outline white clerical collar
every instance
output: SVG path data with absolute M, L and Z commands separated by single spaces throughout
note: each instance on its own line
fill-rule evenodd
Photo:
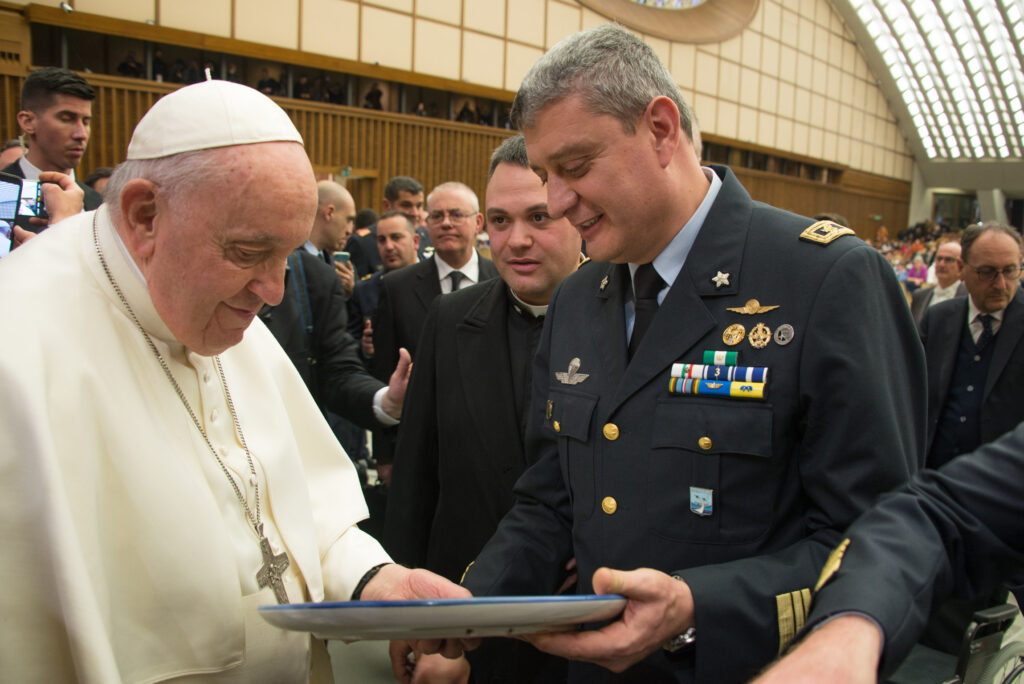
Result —
M 509 287 L 509 291 L 517 303 L 517 304 L 530 313 L 533 317 L 538 318 L 546 315 L 548 309 L 548 305 L 532 305 L 525 302 Z
M 710 184 L 705 196 L 694 213 L 652 263 L 655 270 L 666 284 L 659 296 L 659 304 L 663 301 L 668 287 L 672 285 L 682 268 L 697 236 L 722 186 L 722 181 L 711 168 L 701 167 Z M 628 263 L 631 280 L 640 264 Z
M 118 285 L 143 328 L 150 334 L 173 347 L 182 347 L 157 313 L 150 297 L 144 276 L 127 249 L 111 220 L 106 205 L 102 205 L 99 209 L 95 210 L 93 218 L 96 222 L 99 245 L 110 271 L 110 275 Z M 114 300 L 120 309 L 120 303 L 115 296 Z
M 434 255 L 439 281 L 443 282 L 453 270 L 459 270 L 473 284 L 479 282 L 479 259 L 476 250 L 472 249 L 469 261 L 461 267 L 456 269 L 450 265 L 435 251 Z
M 25 179 L 30 180 L 38 180 L 39 176 L 42 171 L 27 159 L 27 155 L 23 155 L 18 161 L 22 172 Z M 67 173 L 71 178 L 72 180 L 76 180 L 74 169 L 72 168 Z

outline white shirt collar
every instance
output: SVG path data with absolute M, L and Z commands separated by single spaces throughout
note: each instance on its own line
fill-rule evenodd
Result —
M 694 213 L 652 263 L 655 269 L 666 285 L 659 295 L 658 300 L 662 303 L 669 287 L 673 284 L 683 266 L 695 240 L 722 186 L 722 181 L 711 168 L 701 167 L 710 184 L 705 196 Z M 631 279 L 640 264 L 628 263 Z
M 460 270 L 471 285 L 479 282 L 479 258 L 475 249 L 472 249 L 469 261 L 461 267 L 456 269 L 443 260 L 440 255 L 435 252 L 434 256 L 439 280 L 442 286 L 442 292 L 450 292 L 450 281 L 445 280 L 453 270 Z M 468 287 L 468 285 L 463 285 L 460 287 Z
M 35 166 L 27 159 L 27 155 L 23 155 L 19 161 L 20 167 L 25 179 L 30 180 L 38 180 L 40 174 L 42 170 Z M 75 169 L 71 169 L 68 173 L 72 180 L 76 180 Z

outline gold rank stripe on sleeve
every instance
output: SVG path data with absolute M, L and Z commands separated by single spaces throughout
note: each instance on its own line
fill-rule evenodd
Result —
M 779 654 L 783 651 L 786 647 L 803 628 L 810 608 L 811 592 L 808 587 L 800 590 L 776 595 L 779 633 Z
M 828 221 L 823 220 L 813 224 L 803 231 L 799 236 L 801 240 L 817 243 L 823 245 L 827 245 L 839 238 L 846 235 L 855 235 L 854 231 L 847 227 Z
M 815 593 L 819 591 L 839 569 L 844 555 L 851 542 L 850 538 L 846 538 L 831 552 L 822 570 L 818 580 L 814 588 Z

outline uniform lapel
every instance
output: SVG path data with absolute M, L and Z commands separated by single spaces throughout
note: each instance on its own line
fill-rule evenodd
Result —
M 456 328 L 456 357 L 472 420 L 483 442 L 502 446 L 493 450 L 493 454 L 523 454 L 523 449 L 514 403 L 510 399 L 513 395 L 507 327 L 507 312 L 508 304 L 504 282 L 495 279 L 491 281 L 490 290 L 476 302 Z
M 623 265 L 594 263 L 587 267 L 598 268 L 602 266 L 605 270 L 595 295 L 597 309 L 591 320 L 609 323 L 592 327 L 593 340 L 599 355 L 601 372 L 599 376 L 605 379 L 604 387 L 608 390 L 617 386 L 625 371 L 627 358 L 627 346 L 624 332 L 624 303 L 629 295 L 630 289 L 627 267 Z M 552 371 L 565 371 L 565 368 L 553 368 Z M 589 372 L 588 368 L 581 368 L 582 371 Z
M 984 389 L 983 402 L 987 399 L 995 383 L 1003 372 L 1008 361 L 1024 333 L 1024 313 L 1022 301 L 1024 297 L 1019 289 L 1004 312 L 1002 324 L 994 339 L 993 354 Z

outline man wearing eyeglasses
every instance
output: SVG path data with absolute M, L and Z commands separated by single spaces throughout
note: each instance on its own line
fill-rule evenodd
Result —
M 911 300 L 911 312 L 915 322 L 919 325 L 926 311 L 931 307 L 955 297 L 961 297 L 966 295 L 967 291 L 961 279 L 961 274 L 963 263 L 961 257 L 961 245 L 955 241 L 950 241 L 942 244 L 938 247 L 934 260 L 935 273 L 937 282 L 934 286 L 920 288 L 913 292 Z
M 382 277 L 377 311 L 373 324 L 373 373 L 379 378 L 389 378 L 398 363 L 400 348 L 406 348 L 415 360 L 417 342 L 426 319 L 429 306 L 435 297 L 499 276 L 492 261 L 477 254 L 474 248 L 476 235 L 482 227 L 483 219 L 476 194 L 466 185 L 455 181 L 438 185 L 427 197 L 427 229 L 435 251 L 430 258 Z M 394 441 L 375 432 L 374 454 L 379 464 L 390 465 Z M 386 467 L 381 473 L 381 478 L 387 485 L 388 475 Z
M 920 331 L 926 354 L 928 389 L 928 419 L 925 467 L 938 468 L 958 455 L 971 452 L 1009 431 L 1024 419 L 1024 402 L 1020 401 L 1019 391 L 1024 384 L 1024 304 L 1019 288 L 1021 258 L 1021 236 L 1003 223 L 989 222 L 968 227 L 961 237 L 962 279 L 969 296 L 954 298 L 929 307 L 921 322 Z M 934 612 L 922 644 L 953 653 L 957 652 L 966 625 L 973 611 L 967 601 L 958 605 L 946 604 Z M 989 597 L 984 597 L 976 606 L 983 607 Z

